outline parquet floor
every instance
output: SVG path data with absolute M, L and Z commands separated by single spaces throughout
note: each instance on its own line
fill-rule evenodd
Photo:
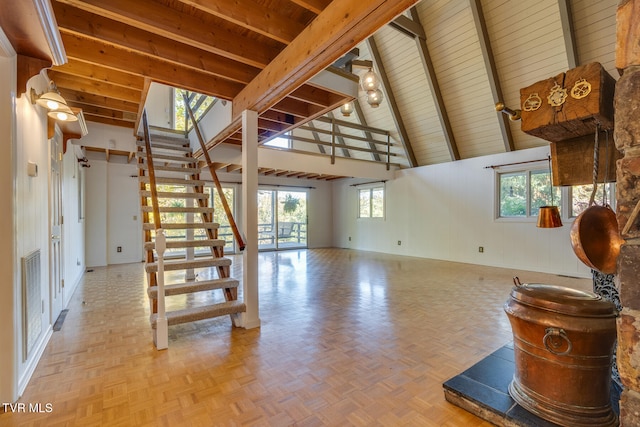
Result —
M 71 303 L 62 331 L 55 332 L 35 373 L 20 402 L 51 404 L 51 413 L 0 413 L 0 426 L 465 426 L 486 427 L 487 423 L 445 401 L 441 384 L 511 340 L 511 330 L 502 308 L 512 286 L 512 276 L 519 275 L 523 282 L 539 282 L 589 289 L 591 281 L 527 272 L 340 249 L 324 249 L 260 253 L 261 329 L 233 329 L 229 317 L 170 327 L 169 350 L 157 352 L 152 345 L 142 264 L 110 266 L 86 274 Z M 234 277 L 241 277 L 241 257 L 234 257 Z M 171 305 L 191 304 L 193 296 Z

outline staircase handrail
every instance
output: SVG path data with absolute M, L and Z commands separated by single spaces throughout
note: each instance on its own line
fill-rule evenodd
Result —
M 210 158 L 205 142 L 193 112 L 190 106 L 187 94 L 183 93 L 185 108 L 193 124 L 194 129 L 198 138 L 203 154 L 219 196 L 229 223 L 238 244 L 240 251 L 244 250 L 245 246 L 245 243 L 234 219 L 230 208 L 223 191 L 222 187 Z
M 159 209 L 154 166 L 151 150 L 150 135 L 146 112 L 146 108 L 142 114 L 143 130 L 147 163 L 150 184 L 151 198 L 155 229 L 157 230 L 162 228 Z

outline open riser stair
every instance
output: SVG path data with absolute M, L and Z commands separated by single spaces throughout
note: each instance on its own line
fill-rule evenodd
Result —
M 154 211 L 159 213 L 161 229 L 165 230 L 167 251 L 163 259 L 164 271 L 171 272 L 170 277 L 185 277 L 182 281 L 174 279 L 163 287 L 165 298 L 200 292 L 214 292 L 221 291 L 224 296 L 224 302 L 210 303 L 203 306 L 190 306 L 166 312 L 167 325 L 172 325 L 221 316 L 230 315 L 235 326 L 235 315 L 246 310 L 245 304 L 238 300 L 239 281 L 230 277 L 231 260 L 224 257 L 225 240 L 218 238 L 218 224 L 213 221 L 214 210 L 209 204 L 209 196 L 205 191 L 205 181 L 200 179 L 201 168 L 192 154 L 188 139 L 155 135 L 150 135 L 148 141 L 141 138 L 137 144 L 141 208 L 143 218 L 144 245 L 148 283 L 148 294 L 151 306 L 151 327 L 156 330 L 158 315 L 158 258 L 155 248 L 155 231 L 158 225 L 154 217 Z M 194 269 L 212 269 L 217 272 L 217 278 L 204 280 L 192 279 Z M 153 168 L 149 167 L 149 153 Z M 147 154 L 147 141 L 150 150 Z M 151 187 L 155 181 L 155 190 Z M 168 307 L 175 306 L 169 302 Z

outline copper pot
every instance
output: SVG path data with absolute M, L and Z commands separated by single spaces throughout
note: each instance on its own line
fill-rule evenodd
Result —
M 620 237 L 616 215 L 609 206 L 594 205 L 589 207 L 576 218 L 571 228 L 570 234 L 572 247 L 577 257 L 586 265 L 605 274 L 612 274 L 616 272 L 616 264 L 621 244 L 625 241 Z

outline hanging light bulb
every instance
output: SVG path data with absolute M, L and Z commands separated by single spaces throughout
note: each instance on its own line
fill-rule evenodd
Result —
M 362 89 L 366 92 L 379 89 L 380 84 L 379 77 L 375 74 L 371 68 L 361 77 L 361 83 Z
M 350 116 L 353 111 L 353 104 L 350 102 L 346 102 L 348 103 L 344 103 L 341 107 L 340 110 L 343 116 L 348 117 Z
M 374 89 L 376 90 L 371 90 L 367 91 L 367 101 L 370 106 L 374 108 L 377 108 L 380 104 L 383 98 L 383 94 L 381 90 L 379 89 Z

